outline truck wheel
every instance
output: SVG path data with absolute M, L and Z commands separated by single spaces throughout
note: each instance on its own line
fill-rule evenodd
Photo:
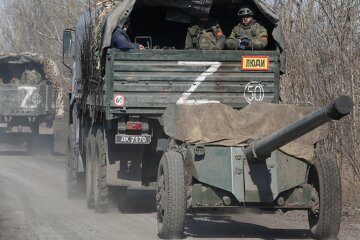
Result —
M 107 169 L 108 147 L 107 142 L 104 135 L 102 130 L 98 128 L 96 136 L 95 150 L 94 169 L 94 202 L 95 210 L 100 213 L 104 213 L 106 211 L 108 203 L 108 188 L 106 179 L 107 177 Z
M 157 206 L 158 233 L 160 238 L 168 239 L 173 238 L 182 238 L 184 228 L 186 211 L 186 194 L 184 168 L 182 157 L 179 153 L 173 152 L 165 152 L 162 158 L 159 165 L 157 181 L 158 181 L 158 187 L 156 196 Z
M 319 157 L 315 159 L 314 166 L 310 169 L 309 176 L 309 183 L 313 185 L 312 196 L 312 209 L 308 211 L 308 215 L 310 230 L 314 239 L 336 239 L 339 232 L 341 215 L 341 197 L 342 189 L 341 191 L 340 171 L 334 159 L 330 157 Z
M 76 151 L 75 147 L 76 145 L 74 137 L 74 127 L 72 123 L 69 127 L 69 130 L 67 142 L 67 160 L 66 173 L 66 177 L 67 183 L 66 181 L 68 199 L 73 199 L 77 197 L 79 191 L 78 187 L 77 170 Z
M 85 171 L 86 183 L 86 193 L 87 207 L 90 208 L 94 208 L 94 196 L 93 185 L 94 185 L 93 181 L 94 181 L 93 177 L 94 163 L 95 137 L 92 132 L 91 129 L 87 138 L 86 149 L 86 167 Z

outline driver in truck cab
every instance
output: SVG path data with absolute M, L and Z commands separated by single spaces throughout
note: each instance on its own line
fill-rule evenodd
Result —
M 144 46 L 141 45 L 137 43 L 133 43 L 130 38 L 127 32 L 130 26 L 130 21 L 131 20 L 127 19 L 123 26 L 124 27 L 117 26 L 112 35 L 112 40 L 111 47 L 123 50 L 138 49 L 145 49 Z
M 230 36 L 226 42 L 226 48 L 230 50 L 234 50 L 238 49 L 243 50 L 262 50 L 266 48 L 268 44 L 268 33 L 265 27 L 263 26 L 254 19 L 254 11 L 248 7 L 244 7 L 239 10 L 238 15 L 241 21 L 238 25 L 234 27 Z

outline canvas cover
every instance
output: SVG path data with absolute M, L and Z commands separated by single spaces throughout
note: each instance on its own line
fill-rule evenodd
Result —
M 196 105 L 172 105 L 167 108 L 163 117 L 165 133 L 173 139 L 190 144 L 228 146 L 247 146 L 251 141 L 259 139 L 303 118 L 315 110 L 314 108 L 290 105 L 257 102 L 249 105 L 241 110 L 236 110 L 229 106 L 218 103 L 212 103 Z M 312 162 L 314 156 L 314 144 L 323 138 L 326 127 L 321 127 L 284 146 L 280 150 L 292 156 Z
M 50 59 L 44 57 L 43 55 L 35 53 L 30 53 L 27 52 L 23 53 L 0 53 L 0 64 L 5 63 L 19 64 L 32 63 L 41 67 L 41 68 L 44 72 L 45 76 L 45 78 L 51 81 L 53 85 L 57 87 L 61 86 L 62 82 L 61 75 L 59 70 L 55 62 Z

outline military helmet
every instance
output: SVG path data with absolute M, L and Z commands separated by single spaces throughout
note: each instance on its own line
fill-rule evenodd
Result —
M 253 10 L 248 7 L 244 7 L 240 9 L 238 13 L 238 16 L 241 17 L 250 16 L 254 16 L 254 14 Z

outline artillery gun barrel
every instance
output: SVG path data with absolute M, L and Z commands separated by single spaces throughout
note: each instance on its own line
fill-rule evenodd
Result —
M 352 99 L 348 96 L 342 96 L 337 99 L 333 101 L 327 106 L 319 110 L 292 124 L 277 131 L 272 134 L 261 139 L 253 142 L 245 149 L 245 153 L 248 161 L 254 161 L 263 159 L 269 157 L 273 151 L 308 133 L 313 130 L 322 125 L 332 120 L 339 120 L 350 113 L 353 108 L 353 103 Z

